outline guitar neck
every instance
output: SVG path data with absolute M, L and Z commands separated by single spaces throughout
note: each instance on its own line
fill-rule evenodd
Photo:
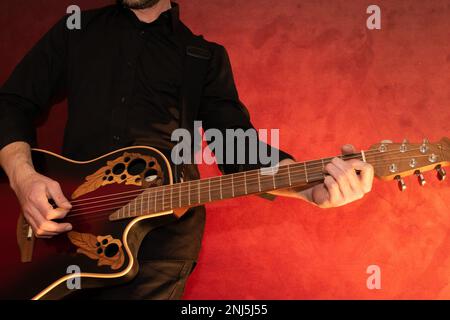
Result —
M 112 215 L 110 219 L 115 220 L 168 211 L 180 208 L 186 208 L 227 199 L 256 194 L 294 187 L 309 186 L 323 181 L 325 174 L 325 167 L 335 157 L 330 157 L 321 159 L 280 166 L 247 171 L 231 174 L 161 186 L 145 190 L 135 199 Z M 355 159 L 366 161 L 364 152 L 361 153 L 335 156 L 344 160 Z

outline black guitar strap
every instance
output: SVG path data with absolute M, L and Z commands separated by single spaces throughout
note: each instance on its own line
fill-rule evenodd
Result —
M 198 114 L 203 92 L 203 88 L 212 54 L 211 51 L 203 37 L 194 35 L 186 26 L 180 24 L 180 38 L 185 49 L 184 56 L 183 77 L 180 95 L 180 100 L 179 104 L 180 108 L 180 127 L 189 130 L 192 138 L 194 133 L 194 121 L 197 120 Z M 174 176 L 175 182 L 180 182 L 179 179 L 182 175 L 184 170 L 183 165 L 174 166 Z M 272 201 L 276 196 L 269 194 L 261 194 L 259 196 Z M 248 111 L 242 104 L 241 106 L 248 117 Z M 191 160 L 193 164 L 193 150 L 191 150 L 192 158 Z M 193 144 L 191 149 L 194 149 Z
M 180 111 L 180 122 L 179 127 L 186 129 L 191 133 L 192 138 L 194 135 L 194 121 L 198 119 L 198 115 L 202 97 L 204 85 L 210 61 L 212 54 L 205 41 L 202 36 L 195 36 L 186 26 L 180 25 L 180 38 L 183 44 L 184 50 L 183 74 L 180 95 L 179 107 Z M 174 177 L 178 180 L 182 169 L 181 166 L 174 166 Z M 194 155 L 192 153 L 192 162 Z

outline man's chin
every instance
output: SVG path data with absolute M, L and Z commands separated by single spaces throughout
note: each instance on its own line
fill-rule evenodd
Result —
M 150 8 L 156 5 L 161 0 L 118 0 L 118 3 L 127 8 L 132 9 L 143 9 Z

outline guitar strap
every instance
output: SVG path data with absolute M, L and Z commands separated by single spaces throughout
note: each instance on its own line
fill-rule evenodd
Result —
M 212 55 L 211 51 L 203 37 L 194 35 L 186 26 L 180 24 L 180 39 L 183 45 L 183 68 L 182 83 L 180 93 L 179 108 L 180 112 L 179 127 L 186 129 L 190 132 L 191 137 L 194 137 L 194 121 L 198 119 L 198 115 L 202 97 L 204 85 L 209 65 Z M 183 173 L 182 165 L 174 166 L 174 177 L 177 182 Z M 191 163 L 193 163 L 194 157 L 194 140 L 191 138 L 192 148 L 191 152 L 192 156 Z
M 180 24 L 180 32 L 179 36 L 183 46 L 183 56 L 184 56 L 182 81 L 179 104 L 180 108 L 180 120 L 179 127 L 189 130 L 191 137 L 194 137 L 194 121 L 197 119 L 202 97 L 204 85 L 210 61 L 212 57 L 211 49 L 207 45 L 206 41 L 200 36 L 194 35 L 184 24 Z M 174 176 L 175 182 L 179 182 L 184 173 L 187 169 L 187 165 L 174 165 Z M 265 193 L 258 195 L 267 200 L 274 200 L 276 196 Z M 197 143 L 192 138 L 191 163 L 194 163 L 194 143 Z M 249 116 L 246 108 L 241 105 L 245 114 Z M 192 166 L 194 170 L 198 173 L 196 166 Z

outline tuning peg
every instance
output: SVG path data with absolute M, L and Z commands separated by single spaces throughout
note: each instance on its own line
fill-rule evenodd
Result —
M 405 182 L 404 182 L 403 178 L 399 177 L 401 176 L 396 176 L 395 179 L 396 180 L 398 181 L 398 186 L 401 192 L 405 191 L 407 187 Z
M 403 139 L 403 141 L 400 147 L 400 152 L 404 153 L 405 152 L 408 150 L 408 141 L 407 139 Z
M 440 166 L 438 166 L 436 167 L 437 175 L 438 179 L 441 181 L 445 180 L 446 176 L 446 172 L 445 169 Z
M 420 152 L 423 154 L 424 154 L 428 151 L 429 147 L 428 149 L 428 144 L 429 142 L 427 138 L 424 138 L 422 144 L 419 148 Z
M 426 184 L 426 181 L 423 174 L 422 174 L 418 169 L 415 173 L 418 178 L 419 183 L 422 187 L 423 186 Z

